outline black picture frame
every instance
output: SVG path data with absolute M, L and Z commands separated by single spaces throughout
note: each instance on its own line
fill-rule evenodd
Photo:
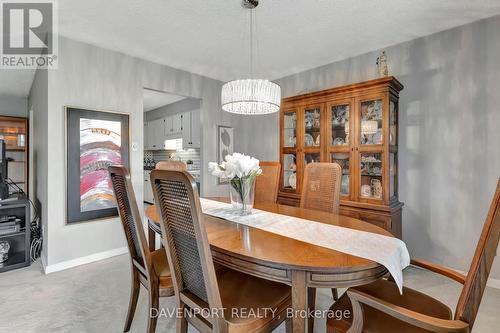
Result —
M 80 141 L 81 137 L 80 128 L 80 118 L 95 120 L 99 120 L 120 122 L 120 140 L 121 144 L 120 149 L 122 165 L 129 168 L 130 164 L 130 138 L 129 115 L 122 113 L 94 110 L 75 107 L 65 107 L 66 117 L 66 165 L 67 169 L 66 186 L 66 223 L 70 224 L 93 220 L 114 217 L 119 215 L 116 207 L 82 211 L 81 206 L 80 186 L 81 182 L 80 161 Z M 107 162 L 105 160 L 102 171 L 106 166 Z

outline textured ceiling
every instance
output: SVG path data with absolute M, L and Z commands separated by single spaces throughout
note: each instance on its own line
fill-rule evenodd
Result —
M 343 59 L 461 25 L 500 13 L 500 0 L 494 0 L 326 0 L 261 0 L 256 12 L 257 20 L 257 61 L 255 75 L 263 78 L 274 79 Z M 248 10 L 242 8 L 239 0 L 210 1 L 202 0 L 150 0 L 146 1 L 128 0 L 59 0 L 59 32 L 68 37 L 195 73 L 225 81 L 246 76 L 249 72 Z M 0 91 L 7 86 L 1 79 Z
M 143 89 L 143 106 L 144 112 L 150 111 L 160 107 L 168 105 L 182 100 L 187 97 L 158 91 L 147 89 Z
M 258 61 L 256 73 L 259 77 L 274 79 L 356 55 L 430 34 L 500 13 L 500 0 L 494 0 L 327 0 L 262 0 L 256 10 L 258 31 Z M 133 0 L 65 0 L 60 2 L 60 32 L 74 38 L 224 81 L 234 79 L 248 74 L 249 43 L 248 10 L 242 8 L 239 0 L 219 0 L 215 1 L 197 0 L 184 1 L 160 0 L 137 1 Z

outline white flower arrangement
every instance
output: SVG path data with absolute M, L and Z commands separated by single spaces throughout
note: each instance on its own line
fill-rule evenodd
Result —
M 259 160 L 255 158 L 239 153 L 232 153 L 234 154 L 225 156 L 225 160 L 220 164 L 213 162 L 209 162 L 209 170 L 211 174 L 217 177 L 225 179 L 229 179 L 232 190 L 230 193 L 232 203 L 235 208 L 241 209 L 241 215 L 249 214 L 253 205 L 253 191 L 255 178 L 261 174 L 262 170 L 259 165 Z
M 225 159 L 220 165 L 214 162 L 209 162 L 208 169 L 209 167 L 209 171 L 212 175 L 217 177 L 231 180 L 235 178 L 242 179 L 259 176 L 262 172 L 262 171 L 259 165 L 259 160 L 255 158 L 239 153 L 232 153 L 234 154 L 225 156 Z

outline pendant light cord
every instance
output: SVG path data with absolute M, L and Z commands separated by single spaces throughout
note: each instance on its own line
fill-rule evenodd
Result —
M 253 61 L 253 13 L 254 9 L 250 9 L 250 78 L 253 78 L 254 76 L 253 69 L 254 71 L 253 64 L 254 66 Z

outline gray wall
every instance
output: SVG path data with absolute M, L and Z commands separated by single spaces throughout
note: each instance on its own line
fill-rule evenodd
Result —
M 10 116 L 27 117 L 28 113 L 28 102 L 27 97 L 24 97 L 8 95 L 0 94 L 0 115 Z
M 404 202 L 403 215 L 404 238 L 412 255 L 443 263 L 460 270 L 467 270 L 500 174 L 500 96 L 498 88 L 500 77 L 500 16 L 492 18 L 386 48 L 389 59 L 390 74 L 396 76 L 405 86 L 400 98 L 400 200 Z M 376 78 L 375 59 L 379 55 L 376 51 L 277 80 L 285 96 L 289 96 Z M 265 137 L 253 136 L 254 142 L 246 145 L 249 152 L 257 146 L 270 144 L 278 145 L 278 115 L 257 125 L 269 128 Z M 500 264 L 498 259 L 491 277 L 500 278 Z M 274 148 L 274 154 L 268 158 L 278 159 L 278 152 Z
M 188 98 L 183 100 L 164 106 L 145 112 L 144 117 L 145 121 L 149 121 L 162 118 L 169 115 L 191 111 L 200 109 L 201 105 L 201 100 L 193 98 Z

